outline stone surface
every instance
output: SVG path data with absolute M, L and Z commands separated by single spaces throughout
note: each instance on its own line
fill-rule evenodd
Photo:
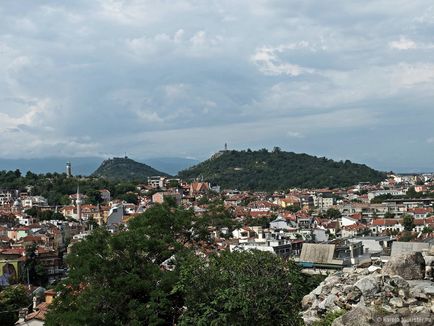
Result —
M 359 302 L 361 295 L 362 297 L 362 292 L 359 288 L 354 286 L 352 290 L 350 291 L 346 297 L 346 300 L 350 303 L 355 303 Z
M 377 280 L 374 276 L 370 275 L 361 279 L 354 284 L 354 286 L 358 288 L 362 293 L 364 296 L 368 296 L 373 295 L 378 292 L 378 284 Z
M 325 279 L 319 287 L 303 298 L 302 304 L 305 311 L 301 313 L 303 319 L 306 325 L 311 325 L 315 322 L 320 321 L 326 314 L 339 309 L 347 310 L 347 313 L 333 322 L 333 326 L 360 325 L 434 325 L 434 282 L 426 280 L 406 280 L 399 275 L 389 275 L 382 270 L 380 274 L 377 268 L 374 272 L 370 273 L 367 268 L 363 269 L 357 268 L 350 271 L 334 273 Z M 420 323 L 421 319 L 415 320 L 413 316 L 424 316 L 425 323 Z M 404 263 L 408 264 L 408 258 Z M 431 317 L 429 321 L 427 316 Z
M 393 257 L 386 263 L 382 270 L 383 274 L 394 275 L 398 275 L 407 280 L 420 280 L 424 279 L 425 273 L 425 260 L 420 252 L 413 252 Z
M 312 306 L 313 303 L 316 299 L 316 295 L 312 293 L 308 293 L 310 294 L 305 295 L 302 300 L 302 309 L 306 310 L 307 309 Z
M 395 297 L 395 298 L 390 299 L 389 303 L 394 307 L 398 308 L 402 308 L 403 306 L 403 302 L 401 298 L 399 298 Z
M 371 273 L 378 271 L 380 271 L 382 268 L 381 267 L 372 265 L 373 266 L 369 266 L 367 270 Z
M 318 308 L 322 310 L 332 310 L 336 307 L 335 303 L 337 300 L 337 296 L 333 294 L 329 294 L 318 306 Z
M 348 326 L 365 326 L 372 325 L 373 317 L 373 312 L 369 309 L 365 307 L 360 305 L 361 306 L 357 306 L 350 311 L 343 315 L 341 320 L 343 325 Z

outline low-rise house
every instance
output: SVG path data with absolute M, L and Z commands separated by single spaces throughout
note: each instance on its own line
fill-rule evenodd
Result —
M 393 231 L 400 232 L 404 231 L 404 228 L 402 224 L 400 219 L 395 219 L 391 218 L 393 219 L 374 219 L 371 224 L 370 226 L 371 230 L 373 233 L 380 234 L 386 231 Z
M 179 193 L 173 192 L 158 192 L 152 195 L 152 202 L 155 203 L 161 204 L 164 203 L 165 199 L 168 198 L 173 198 L 176 202 L 178 206 L 181 202 L 181 196 Z

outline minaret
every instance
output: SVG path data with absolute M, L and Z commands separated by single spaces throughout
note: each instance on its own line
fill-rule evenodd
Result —
M 81 197 L 79 190 L 79 186 L 77 186 L 77 193 L 76 200 L 77 214 L 77 218 L 80 223 L 82 220 L 81 206 L 82 202 Z
M 72 177 L 71 162 L 67 162 L 66 165 L 66 172 L 67 178 L 68 178 Z

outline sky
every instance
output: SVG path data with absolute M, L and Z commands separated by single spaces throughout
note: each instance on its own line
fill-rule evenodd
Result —
M 284 150 L 364 163 L 382 171 L 434 171 L 434 3 L 429 0 L 301 1 L 285 0 L 112 0 L 36 1 L 2 0 L 0 6 L 0 158 L 35 158 L 57 156 L 82 157 L 106 157 L 124 155 L 143 158 L 171 156 L 205 159 L 228 144 L 230 149 L 254 149 L 280 147 Z

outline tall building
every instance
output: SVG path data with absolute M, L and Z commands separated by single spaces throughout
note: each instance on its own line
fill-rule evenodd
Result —
M 71 177 L 72 177 L 72 175 L 71 162 L 67 162 L 66 165 L 66 174 L 68 178 Z

